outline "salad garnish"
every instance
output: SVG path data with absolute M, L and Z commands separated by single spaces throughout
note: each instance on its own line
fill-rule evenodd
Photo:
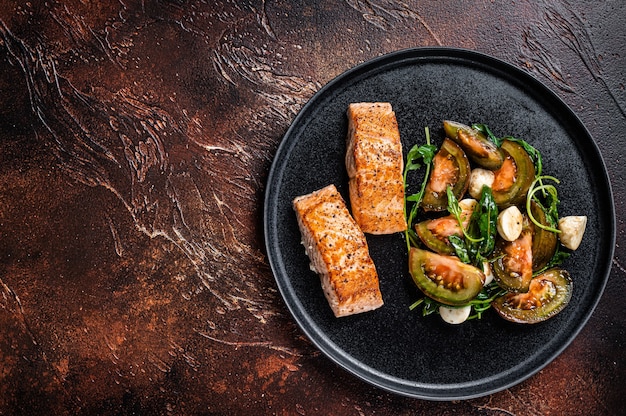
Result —
M 419 192 L 409 195 L 405 195 L 405 216 L 407 216 L 407 229 L 405 232 L 405 239 L 407 243 L 407 249 L 410 249 L 411 241 L 416 244 L 418 238 L 413 229 L 412 225 L 418 211 L 419 205 L 423 197 L 430 172 L 432 161 L 436 151 L 436 147 L 430 143 L 430 136 L 429 129 L 427 126 L 425 129 L 426 144 L 420 146 L 414 145 L 408 152 L 403 174 L 404 188 L 406 191 L 408 173 L 420 169 L 425 165 L 426 171 Z M 413 204 L 410 210 L 407 209 L 409 203 Z
M 409 306 L 410 310 L 420 310 L 423 316 L 436 314 L 444 307 L 447 316 L 451 308 L 472 308 L 468 319 L 481 319 L 486 311 L 493 307 L 504 319 L 515 316 L 515 322 L 536 323 L 551 317 L 556 313 L 539 316 L 526 310 L 536 304 L 541 310 L 560 311 L 565 305 L 551 305 L 555 302 L 563 302 L 570 297 L 559 294 L 571 294 L 571 278 L 552 278 L 556 276 L 569 276 L 566 271 L 558 267 L 571 255 L 554 236 L 561 234 L 558 207 L 560 202 L 556 185 L 561 183 L 556 177 L 543 174 L 543 160 L 540 151 L 524 140 L 509 136 L 498 138 L 486 124 L 473 124 L 469 127 L 459 123 L 446 121 L 448 128 L 446 134 L 465 134 L 472 129 L 488 138 L 499 150 L 505 141 L 517 143 L 528 155 L 534 166 L 534 176 L 531 168 L 512 172 L 516 175 L 529 175 L 522 178 L 513 177 L 511 184 L 518 180 L 526 180 L 526 186 L 531 182 L 523 202 L 517 197 L 508 201 L 502 198 L 502 190 L 496 201 L 490 185 L 477 182 L 474 189 L 481 189 L 479 201 L 470 201 L 475 204 L 468 221 L 459 203 L 459 199 L 452 189 L 454 182 L 446 185 L 447 213 L 456 220 L 459 229 L 455 231 L 440 222 L 428 232 L 447 243 L 445 254 L 441 246 L 431 244 L 415 231 L 414 227 L 420 214 L 420 207 L 431 176 L 437 172 L 432 165 L 438 148 L 431 144 L 429 129 L 425 128 L 426 144 L 413 146 L 408 153 L 403 176 L 405 191 L 409 189 L 409 172 L 426 168 L 419 192 L 405 196 L 405 210 L 408 226 L 405 236 L 409 254 L 422 253 L 424 244 L 439 253 L 432 257 L 417 255 L 409 267 L 415 281 L 417 274 L 421 280 L 426 276 L 448 290 L 455 287 L 463 291 L 463 274 L 458 270 L 469 267 L 468 273 L 482 273 L 485 277 L 482 289 L 474 298 L 461 305 L 458 298 L 455 303 L 445 303 L 447 299 L 433 293 L 431 297 L 423 284 L 418 285 L 425 295 Z M 528 239 L 529 232 L 538 240 L 531 250 L 539 250 L 537 264 L 533 264 L 532 277 L 552 286 L 549 290 L 539 291 L 537 284 L 531 285 L 531 291 L 524 293 L 524 285 L 520 286 L 522 291 L 508 287 L 499 278 L 493 279 L 492 264 L 498 262 L 498 273 L 517 273 L 519 267 L 530 278 L 530 265 L 522 266 L 531 257 Z M 516 217 L 502 217 L 507 219 L 518 218 L 523 219 L 523 225 L 515 219 L 517 226 L 526 230 L 519 238 L 527 242 L 516 243 L 512 229 L 501 237 L 503 221 L 498 220 L 499 214 L 508 207 L 518 208 Z M 436 260 L 438 255 L 451 256 L 447 253 L 453 253 L 450 259 L 456 258 L 458 263 Z M 420 225 L 431 224 L 428 216 L 433 214 L 424 210 L 426 217 Z M 510 299 L 526 299 L 525 303 L 514 304 Z M 448 227 L 445 233 L 437 235 L 438 227 Z M 498 168 L 490 167 L 491 171 L 497 176 Z M 502 175 L 511 174 L 508 166 Z M 511 272 L 503 270 L 514 264 Z M 446 271 L 446 266 L 458 269 Z M 519 251 L 528 249 L 528 254 Z M 463 143 L 457 136 L 457 143 Z M 530 316 L 525 322 L 523 316 Z M 464 263 L 469 266 L 460 267 Z

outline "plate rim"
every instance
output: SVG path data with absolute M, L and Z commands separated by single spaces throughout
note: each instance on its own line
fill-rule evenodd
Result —
M 364 364 L 341 349 L 333 347 L 334 343 L 321 331 L 315 331 L 316 326 L 309 320 L 305 319 L 304 309 L 299 299 L 283 285 L 279 277 L 284 265 L 282 259 L 274 258 L 272 231 L 270 217 L 273 211 L 271 205 L 273 195 L 276 191 L 272 185 L 285 154 L 287 146 L 292 145 L 297 141 L 289 139 L 315 105 L 338 84 L 347 79 L 352 82 L 359 76 L 386 65 L 400 65 L 402 60 L 431 59 L 439 58 L 448 63 L 456 59 L 465 63 L 469 61 L 476 67 L 486 68 L 491 74 L 509 71 L 513 74 L 502 75 L 508 84 L 514 80 L 529 93 L 527 83 L 534 84 L 542 94 L 532 93 L 533 100 L 540 94 L 545 100 L 548 95 L 550 105 L 567 111 L 567 118 L 575 120 L 578 128 L 587 139 L 594 153 L 593 159 L 599 161 L 602 181 L 607 187 L 609 206 L 603 207 L 611 213 L 606 220 L 609 237 L 607 258 L 612 259 L 614 255 L 616 236 L 615 204 L 612 187 L 604 159 L 596 142 L 580 118 L 565 101 L 543 82 L 528 72 L 497 57 L 473 50 L 455 47 L 429 47 L 399 49 L 367 60 L 345 70 L 317 90 L 300 109 L 281 139 L 272 159 L 264 190 L 263 226 L 265 249 L 269 264 L 283 301 L 300 330 L 314 346 L 339 367 L 361 380 L 369 384 L 391 393 L 413 398 L 438 401 L 463 400 L 486 396 L 511 387 L 531 377 L 548 365 L 568 347 L 583 329 L 598 305 L 609 279 L 612 265 L 609 260 L 604 274 L 595 286 L 597 294 L 590 303 L 588 312 L 559 347 L 554 350 L 546 359 L 516 379 L 475 392 L 475 387 L 503 379 L 497 375 L 458 384 L 444 384 L 420 383 L 413 380 L 406 380 L 390 375 Z M 508 370 L 523 366 L 526 361 L 522 361 Z M 367 371 L 369 376 L 364 375 L 362 371 Z M 332 351 L 327 350 L 328 346 L 332 347 Z

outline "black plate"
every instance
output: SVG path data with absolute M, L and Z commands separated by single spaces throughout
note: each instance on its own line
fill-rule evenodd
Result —
M 279 147 L 268 178 L 264 211 L 266 245 L 270 263 L 279 289 L 289 309 L 302 330 L 319 349 L 345 370 L 372 384 L 401 395 L 434 400 L 465 399 L 489 394 L 509 387 L 536 373 L 567 347 L 588 320 L 601 295 L 609 275 L 615 239 L 614 205 L 607 173 L 597 146 L 577 116 L 551 91 L 524 71 L 489 56 L 465 50 L 442 48 L 419 48 L 396 52 L 362 64 L 344 73 L 325 86 L 305 105 L 292 124 Z M 570 305 L 559 315 L 541 324 L 527 326 L 506 322 L 490 310 L 481 321 L 470 321 L 458 326 L 447 325 L 436 316 L 425 317 L 409 310 L 409 305 L 420 297 L 408 274 L 406 248 L 402 235 L 368 237 L 370 251 L 378 270 L 385 305 L 378 310 L 359 315 L 335 319 L 323 295 L 318 277 L 310 271 L 291 203 L 293 198 L 334 183 L 347 201 L 347 177 L 344 160 L 347 125 L 346 110 L 349 102 L 390 101 L 396 113 L 405 153 L 411 145 L 424 143 L 424 127 L 429 126 L 435 144 L 440 144 L 443 137 L 441 123 L 444 118 L 467 123 L 486 123 L 497 136 L 511 135 L 527 140 L 543 153 L 544 173 L 559 177 L 560 215 L 588 215 L 588 226 L 582 245 L 564 265 L 571 273 L 574 281 L 574 292 Z

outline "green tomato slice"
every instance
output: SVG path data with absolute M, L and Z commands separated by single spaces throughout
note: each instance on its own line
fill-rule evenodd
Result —
M 500 168 L 504 160 L 503 152 L 481 132 L 466 125 L 454 121 L 444 120 L 443 125 L 446 136 L 458 143 L 465 152 L 470 160 L 483 168 L 491 170 L 496 170 Z
M 459 237 L 463 237 L 463 232 L 459 225 L 458 221 L 454 215 L 449 215 L 438 218 L 425 220 L 415 225 L 415 230 L 422 243 L 429 249 L 440 254 L 453 255 L 455 251 L 449 240 L 450 236 L 454 235 Z M 473 205 L 463 204 L 459 204 L 461 208 L 461 219 L 464 228 L 467 228 L 473 213 Z
M 492 187 L 492 191 L 494 199 L 499 208 L 504 208 L 513 205 L 518 205 L 525 202 L 527 193 L 531 185 L 535 178 L 535 168 L 532 160 L 524 148 L 517 143 L 509 140 L 503 140 L 501 148 L 505 153 L 505 158 L 501 167 L 494 172 L 495 178 Z
M 547 265 L 554 255 L 557 247 L 557 235 L 553 232 L 534 225 L 532 224 L 533 233 L 532 244 L 532 256 L 533 272 L 541 269 Z M 534 218 L 541 224 L 547 226 L 551 226 L 548 222 L 546 214 L 539 204 L 534 201 L 531 201 L 531 211 Z
M 415 226 L 415 230 L 422 243 L 429 249 L 437 253 L 442 254 L 450 255 L 454 254 L 454 249 L 450 243 L 448 238 L 452 235 L 462 236 L 462 232 L 458 226 L 458 221 L 453 216 L 446 216 L 446 217 L 422 221 Z
M 422 208 L 426 211 L 443 211 L 447 209 L 448 201 L 446 190 L 448 186 L 452 186 L 452 191 L 455 197 L 459 200 L 465 193 L 469 185 L 470 171 L 469 161 L 466 155 L 459 145 L 449 139 L 444 139 L 443 144 L 433 159 L 433 168 L 430 175 L 421 204 Z
M 519 237 L 515 240 L 510 242 L 500 238 L 497 240 L 493 255 L 496 259 L 492 264 L 494 276 L 500 287 L 509 291 L 522 292 L 526 292 L 530 284 L 532 277 L 532 229 L 528 217 L 524 215 L 523 229 Z
M 508 293 L 496 299 L 492 304 L 497 313 L 505 319 L 513 322 L 531 324 L 544 321 L 558 314 L 569 302 L 571 298 L 573 285 L 569 273 L 565 270 L 558 268 L 553 268 L 533 278 L 531 282 L 527 293 Z
M 409 269 L 414 282 L 425 295 L 441 303 L 452 306 L 460 306 L 465 304 L 476 297 L 481 290 L 485 281 L 485 275 L 481 270 L 471 265 L 461 262 L 457 257 L 437 254 L 426 250 L 412 247 L 409 253 Z

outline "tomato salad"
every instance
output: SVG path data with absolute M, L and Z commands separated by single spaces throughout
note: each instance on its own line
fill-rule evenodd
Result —
M 404 171 L 405 191 L 413 171 L 426 168 L 419 192 L 406 195 L 405 211 L 409 226 L 405 234 L 409 256 L 409 270 L 413 281 L 425 296 L 411 305 L 411 309 L 421 309 L 423 315 L 438 314 L 448 323 L 457 324 L 469 319 L 479 319 L 486 310 L 492 308 L 503 318 L 513 322 L 530 324 L 546 320 L 560 312 L 570 300 L 573 286 L 571 276 L 560 264 L 580 245 L 586 225 L 587 216 L 558 217 L 558 178 L 542 174 L 542 154 L 526 141 L 509 136 L 498 139 L 484 124 L 467 125 L 447 120 L 442 123 L 446 138 L 438 149 L 430 143 L 429 129 L 425 128 L 426 144 L 413 147 L 408 153 Z

